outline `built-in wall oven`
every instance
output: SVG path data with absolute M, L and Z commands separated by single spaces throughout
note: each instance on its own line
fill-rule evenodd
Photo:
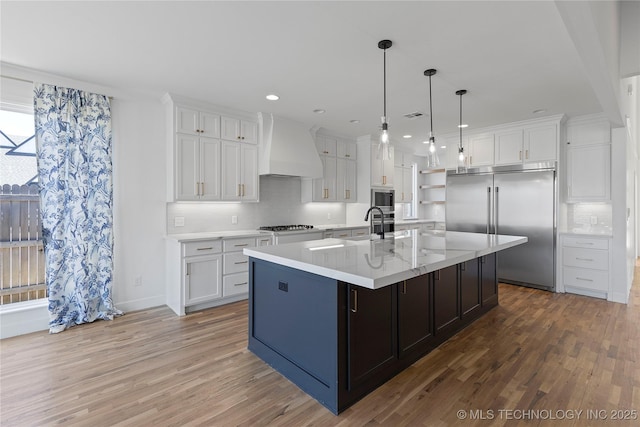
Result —
M 371 206 L 379 207 L 382 210 L 384 219 L 384 233 L 390 233 L 395 231 L 395 220 L 394 216 L 395 204 L 395 191 L 387 189 L 371 189 Z M 382 229 L 382 221 L 380 212 L 374 209 L 371 213 L 371 232 L 374 234 L 380 233 Z

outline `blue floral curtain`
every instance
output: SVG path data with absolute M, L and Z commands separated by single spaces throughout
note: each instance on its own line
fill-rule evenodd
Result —
M 123 313 L 115 308 L 112 299 L 113 257 L 112 206 L 112 148 L 111 117 L 109 99 L 105 96 L 73 89 L 35 83 L 34 88 L 34 110 L 36 134 L 36 148 L 45 257 L 45 276 L 49 295 L 50 333 L 56 333 L 76 324 L 91 322 L 97 319 L 110 319 Z

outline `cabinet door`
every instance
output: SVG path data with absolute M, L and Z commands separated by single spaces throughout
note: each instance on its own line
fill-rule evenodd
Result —
M 199 117 L 200 126 L 199 124 L 200 135 L 205 137 L 216 138 L 220 138 L 220 116 L 216 114 L 205 112 L 201 112 Z
M 241 147 L 238 143 L 223 141 L 222 144 L 221 168 L 222 176 L 222 200 L 241 200 Z
M 404 198 L 403 177 L 403 166 L 394 166 L 394 178 L 395 202 L 398 203 L 404 202 Z
M 394 175 L 395 171 L 394 160 L 394 150 L 393 146 L 389 147 L 390 160 L 383 160 L 378 152 L 378 144 L 372 144 L 371 155 L 371 185 L 378 187 L 394 187 Z
M 437 271 L 433 273 L 434 281 L 434 304 L 435 334 L 444 333 L 453 330 L 460 319 L 460 310 L 458 294 L 457 266 L 452 266 Z
M 403 167 L 402 174 L 403 179 L 402 180 L 402 191 L 404 196 L 403 199 L 406 203 L 412 202 L 413 198 L 413 177 L 412 173 L 413 169 L 410 167 Z
M 495 164 L 498 165 L 515 164 L 523 162 L 523 130 L 513 130 L 511 131 L 507 131 L 497 132 L 495 135 Z
M 200 192 L 199 147 L 198 137 L 184 134 L 176 134 L 176 173 L 175 171 L 176 200 L 198 200 Z
M 347 196 L 347 185 L 346 181 L 347 177 L 346 175 L 347 161 L 343 158 L 338 157 L 336 160 L 337 169 L 336 176 L 336 189 L 337 187 L 336 199 L 337 201 L 344 202 L 348 201 Z
M 481 282 L 480 278 L 479 263 L 479 259 L 475 259 L 460 264 L 460 285 L 461 307 L 462 319 L 473 315 L 481 306 L 481 293 L 480 288 Z
M 524 129 L 524 146 L 525 150 L 523 159 L 526 162 L 553 161 L 557 159 L 557 131 L 555 125 L 550 125 Z
M 345 179 L 344 188 L 344 202 L 357 202 L 356 184 L 357 170 L 357 166 L 356 161 L 348 160 L 345 161 L 344 172 Z
M 494 164 L 494 134 L 485 134 L 481 135 L 471 136 L 469 140 L 470 149 L 468 154 L 469 158 L 468 163 L 470 167 L 485 166 L 490 166 Z
M 337 145 L 337 156 L 343 158 L 351 160 L 356 160 L 356 144 L 351 142 L 343 141 L 339 141 Z
M 431 297 L 429 275 L 424 275 L 401 282 L 397 286 L 398 300 L 398 330 L 399 352 L 400 358 L 405 353 L 414 350 L 422 350 L 429 346 L 433 335 L 433 325 L 431 307 L 432 306 Z
M 220 189 L 221 185 L 220 180 L 220 141 L 216 139 L 200 138 L 200 175 L 201 177 L 200 200 L 220 200 Z
M 569 201 L 610 201 L 610 144 L 606 145 L 601 145 L 570 147 L 567 150 L 568 196 Z
M 254 144 L 258 144 L 258 125 L 256 122 L 246 121 L 240 121 L 240 132 L 242 142 L 247 143 Z
M 481 298 L 483 306 L 498 304 L 498 290 L 496 268 L 496 254 L 494 253 L 480 257 L 480 267 L 481 271 L 480 275 L 481 279 Z
M 257 201 L 259 197 L 258 180 L 258 153 L 257 146 L 242 144 L 241 147 L 241 196 L 243 201 Z
M 176 132 L 179 133 L 195 135 L 200 135 L 199 118 L 199 114 L 198 110 L 181 107 L 176 107 L 175 120 Z
M 337 197 L 337 159 L 334 157 L 326 157 L 324 164 L 324 186 L 327 192 L 327 196 L 324 201 L 335 201 Z
M 221 116 L 221 138 L 224 139 L 234 141 L 241 141 L 241 131 L 240 120 L 235 118 Z
M 185 276 L 184 280 L 185 302 L 186 306 L 197 304 L 222 297 L 221 274 L 221 270 L 222 254 L 219 255 L 189 258 L 185 259 Z
M 376 290 L 369 289 L 352 285 L 347 285 L 348 295 L 348 387 L 350 391 L 368 379 L 373 378 L 383 369 L 395 363 L 397 356 L 397 334 L 396 312 L 397 308 L 396 295 L 396 285 L 392 285 Z
M 394 188 L 394 170 L 395 166 L 394 162 L 395 156 L 394 152 L 394 148 L 392 145 L 389 150 L 390 159 L 386 160 L 382 160 L 382 169 L 384 178 L 383 183 L 384 186 Z

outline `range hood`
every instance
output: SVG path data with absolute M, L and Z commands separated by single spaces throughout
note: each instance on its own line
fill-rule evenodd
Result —
M 310 131 L 303 124 L 267 113 L 258 113 L 260 128 L 262 135 L 262 142 L 260 147 L 259 166 L 259 175 L 293 176 L 308 178 L 321 178 L 323 174 L 323 167 Z

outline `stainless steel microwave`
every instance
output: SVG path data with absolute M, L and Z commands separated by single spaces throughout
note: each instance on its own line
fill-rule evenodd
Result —
M 392 212 L 394 209 L 394 195 L 395 191 L 393 190 L 371 189 L 371 206 L 377 206 L 381 208 L 389 208 Z

